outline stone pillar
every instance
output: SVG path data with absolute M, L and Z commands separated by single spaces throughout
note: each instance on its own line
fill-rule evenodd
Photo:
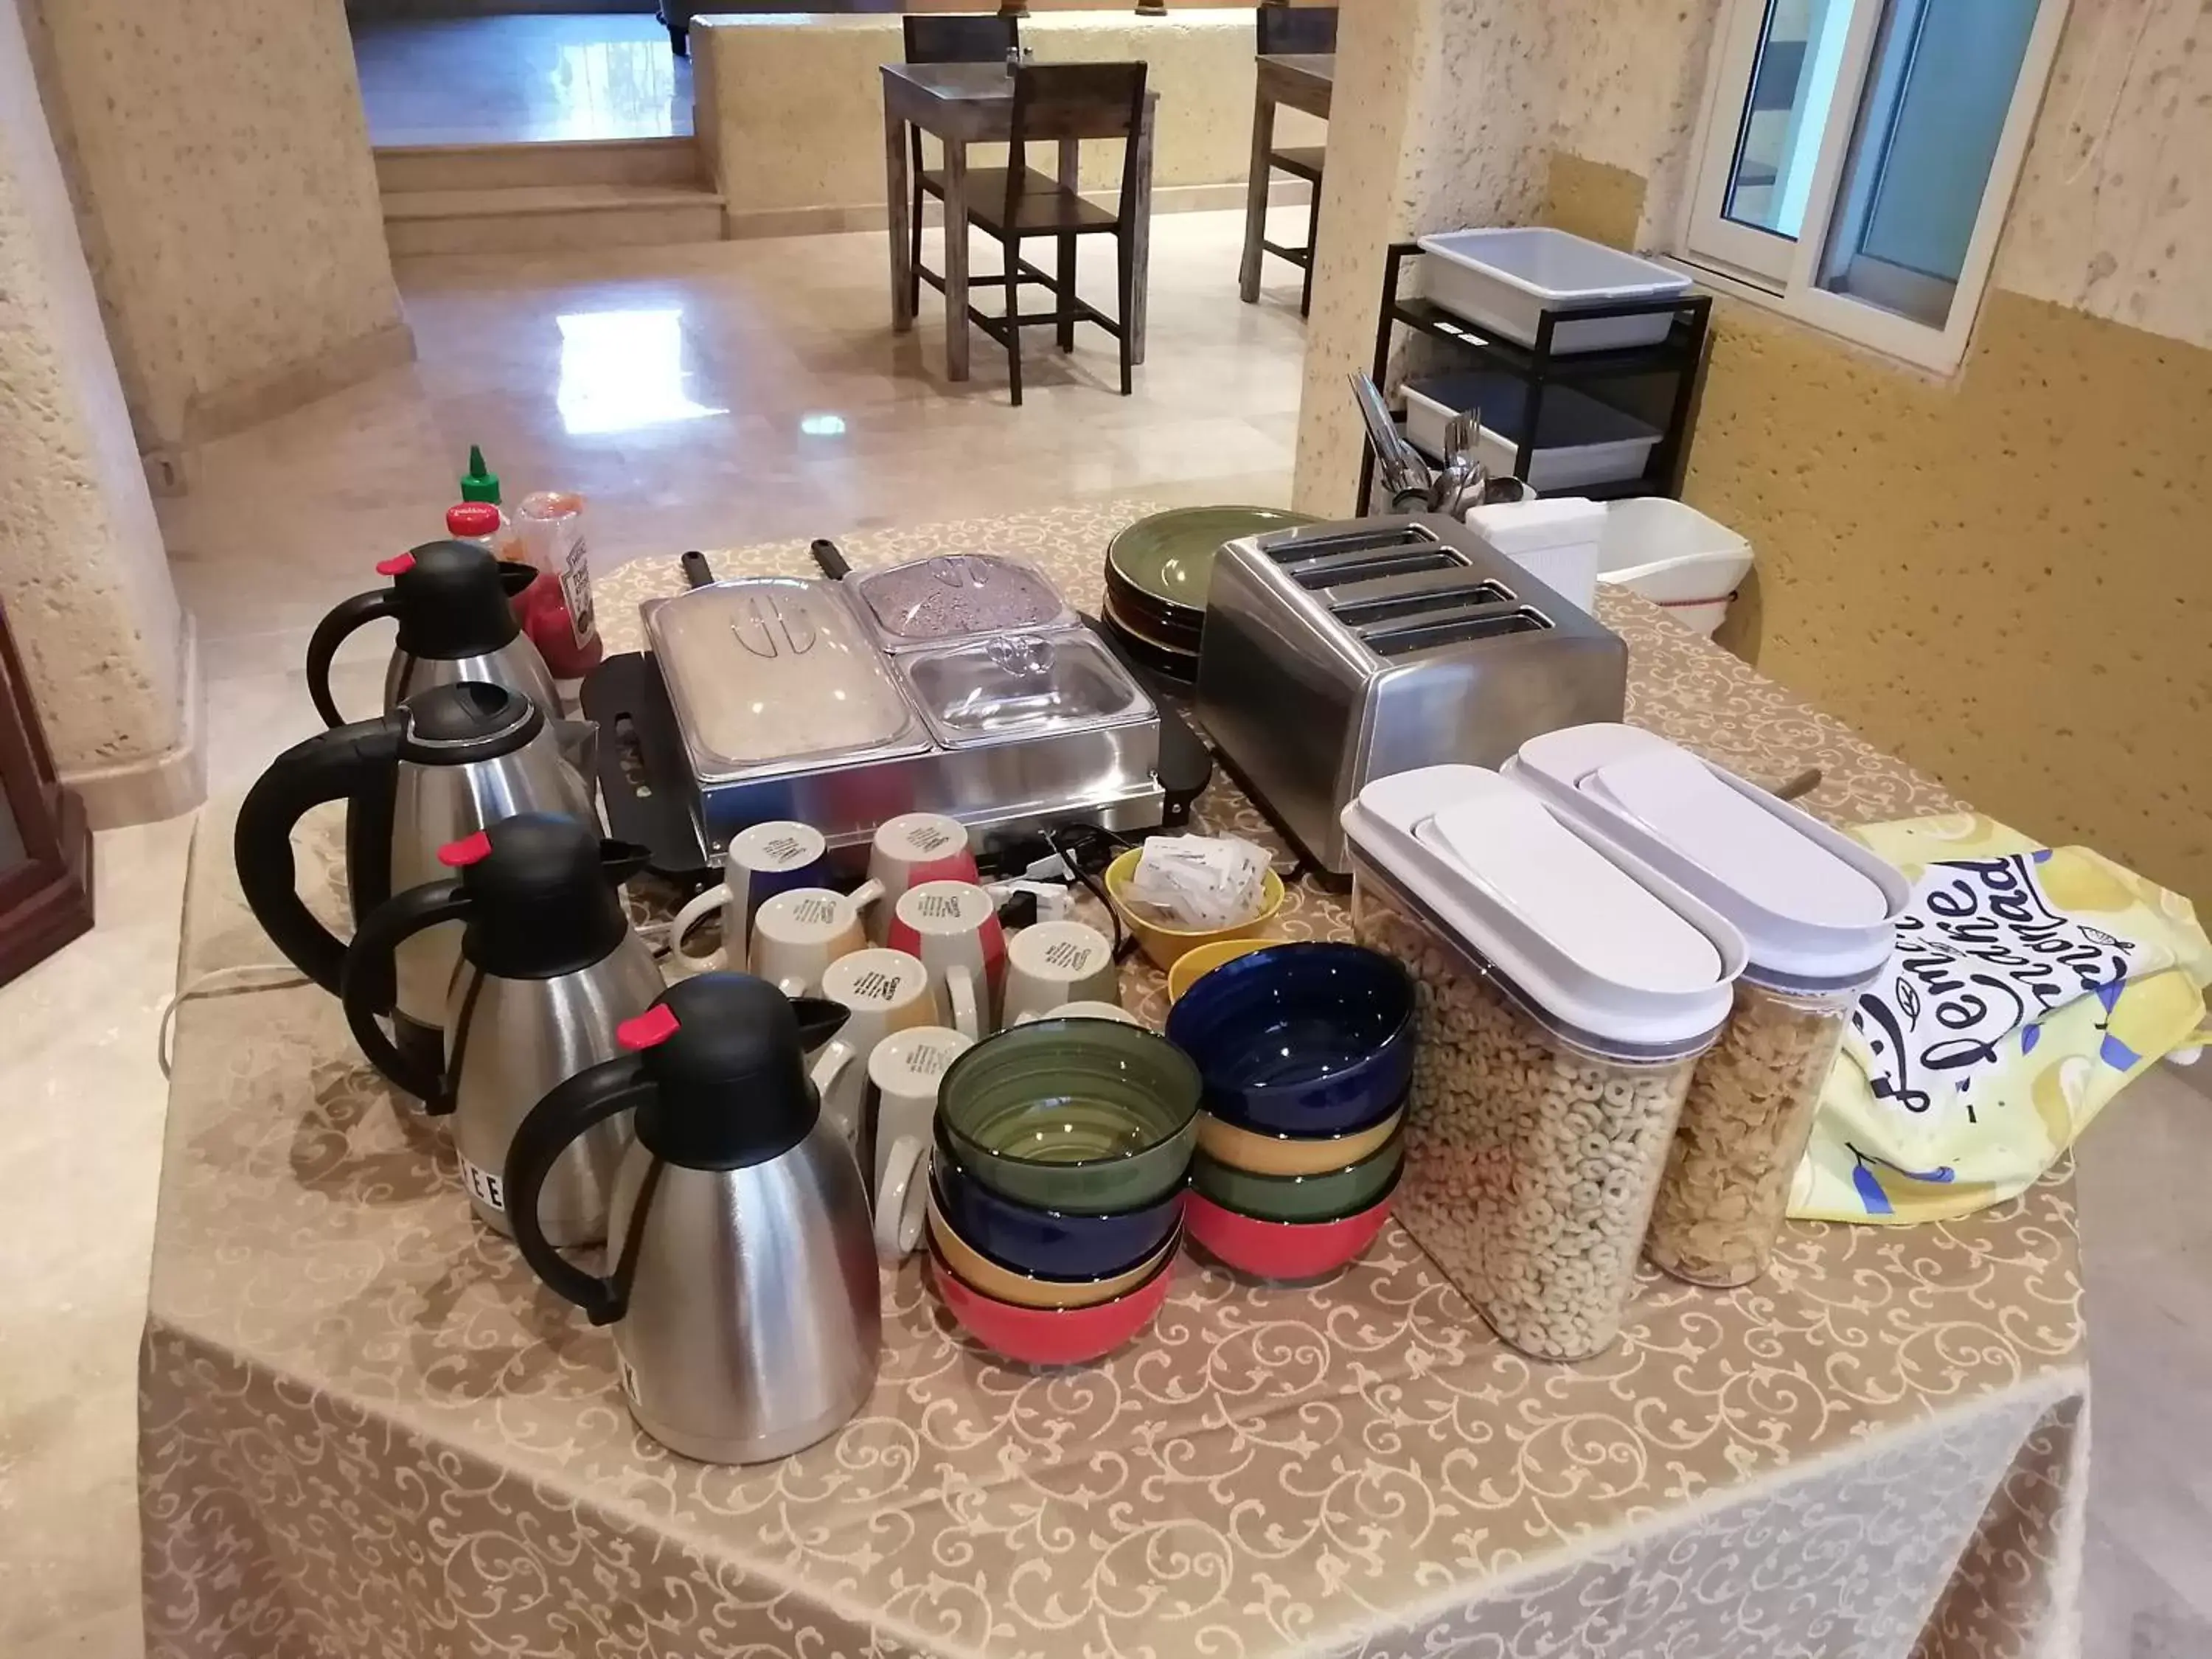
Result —
M 1308 331 L 1293 498 L 1299 509 L 1335 517 L 1352 512 L 1363 439 L 1345 376 L 1371 366 L 1387 245 L 1439 227 L 1531 222 L 1543 198 L 1553 104 L 1547 0 L 1358 0 L 1342 11 L 1312 312 Z
M 165 489 L 185 484 L 191 447 L 265 420 L 413 356 L 383 230 L 381 203 L 342 0 L 222 0 L 222 3 L 158 3 L 149 0 L 19 0 L 53 143 L 61 160 L 141 450 Z
M 192 716 L 195 687 L 188 621 L 179 610 L 116 370 L 33 76 L 16 0 L 0 0 L 0 589 L 62 781 L 78 790 L 95 827 L 171 815 L 198 803 L 204 788 Z

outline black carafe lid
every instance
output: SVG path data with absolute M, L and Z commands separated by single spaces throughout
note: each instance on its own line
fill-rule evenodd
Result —
M 422 765 L 464 764 L 498 758 L 522 748 L 544 728 L 544 714 L 534 700 L 512 689 L 484 682 L 464 681 L 418 692 L 402 705 L 405 715 L 399 754 L 400 759 Z
M 807 1075 L 804 1055 L 834 1036 L 848 1015 L 842 1005 L 815 998 L 790 999 L 772 984 L 747 975 L 714 972 L 688 979 L 671 987 L 647 1012 L 618 1027 L 618 1041 L 638 1054 L 653 1088 L 636 1110 L 635 1133 L 647 1150 L 673 1166 L 702 1170 L 732 1170 L 763 1163 L 798 1146 L 812 1129 L 819 1115 L 819 1097 Z
M 427 543 L 376 565 L 377 573 L 392 578 L 398 650 L 419 658 L 456 659 L 495 653 L 513 641 L 520 630 L 509 599 L 535 574 L 530 567 L 502 562 L 483 546 L 453 539 Z
M 439 850 L 439 861 L 456 870 L 467 904 L 462 951 L 465 959 L 486 974 L 503 979 L 549 979 L 586 969 L 613 953 L 629 931 L 617 887 L 643 867 L 647 850 L 616 842 L 604 842 L 579 820 L 558 814 L 532 813 L 513 816 Z

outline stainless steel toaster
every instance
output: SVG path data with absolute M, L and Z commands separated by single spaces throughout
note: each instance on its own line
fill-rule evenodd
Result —
M 1528 738 L 1564 726 L 1623 718 L 1628 649 L 1619 637 L 1485 544 L 1465 526 L 1440 515 L 1403 515 L 1297 527 L 1225 543 L 1212 568 L 1198 671 L 1197 718 L 1249 789 L 1315 862 L 1340 875 L 1351 867 L 1339 814 L 1370 779 L 1443 762 L 1498 766 Z

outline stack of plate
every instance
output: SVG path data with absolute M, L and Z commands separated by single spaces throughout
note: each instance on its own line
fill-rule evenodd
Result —
M 1314 522 L 1306 516 L 1275 509 L 1245 507 L 1209 507 L 1176 510 L 1146 517 L 1124 529 L 1109 546 L 1105 564 L 1104 625 L 1133 659 L 1150 671 L 1184 682 L 1194 682 L 1210 574 L 1215 553 L 1227 540 Z

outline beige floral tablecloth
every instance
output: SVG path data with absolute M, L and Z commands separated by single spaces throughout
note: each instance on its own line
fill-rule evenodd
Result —
M 617 1393 L 611 1340 L 541 1288 L 463 1201 L 447 1135 L 398 1107 L 357 1058 L 330 998 L 297 988 L 205 997 L 182 1010 L 143 1373 L 142 1482 L 148 1640 L 155 1656 L 665 1656 L 692 1659 L 909 1655 L 1224 1659 L 1259 1656 L 2006 1656 L 2071 1651 L 2087 1451 L 2086 1388 L 2071 1183 L 2062 1175 L 1972 1220 L 1906 1231 L 1793 1224 L 1768 1278 L 1733 1293 L 1698 1291 L 1648 1274 L 1620 1346 L 1579 1368 L 1540 1364 L 1505 1349 L 1395 1226 L 1361 1262 L 1316 1288 L 1266 1288 L 1188 1260 L 1157 1327 L 1105 1364 L 1055 1375 L 1001 1366 L 960 1339 L 910 1263 L 884 1276 L 887 1352 L 873 1399 L 838 1436 L 781 1464 L 738 1470 L 686 1462 L 635 1431 Z M 1838 823 L 1952 809 L 1943 793 L 1641 603 L 1608 594 L 1601 611 L 1632 645 L 1632 717 L 1761 779 L 1824 769 L 1809 805 Z M 1089 600 L 1104 540 L 1140 503 L 852 538 L 861 563 L 950 547 L 1025 552 Z M 235 894 L 225 818 L 210 813 L 196 854 L 187 915 L 186 975 L 270 956 Z M 635 642 L 634 602 L 680 583 L 672 560 L 629 567 L 602 584 L 601 612 L 617 647 Z M 1340 937 L 1345 914 L 1326 894 L 1298 892 L 1285 931 Z M 808 569 L 797 544 L 720 559 L 723 572 Z M 1259 830 L 1249 804 L 1217 787 L 1203 816 Z M 1158 976 L 1131 969 L 1132 1004 L 1158 1010 Z

